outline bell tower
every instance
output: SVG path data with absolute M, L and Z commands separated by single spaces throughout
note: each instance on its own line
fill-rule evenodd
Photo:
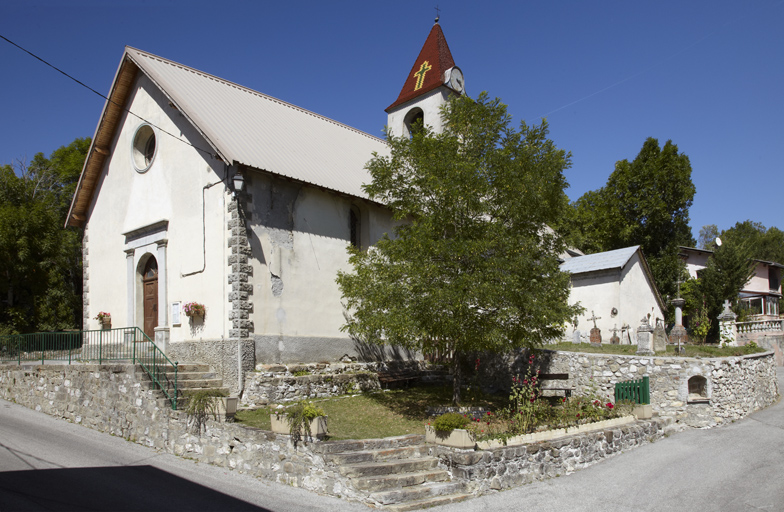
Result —
M 411 136 L 412 130 L 416 128 L 418 122 L 422 122 L 438 133 L 442 130 L 440 107 L 445 104 L 452 95 L 460 95 L 465 93 L 464 82 L 462 71 L 455 64 L 437 17 L 435 22 L 412 68 L 396 101 L 384 110 L 388 113 L 387 125 L 394 136 Z

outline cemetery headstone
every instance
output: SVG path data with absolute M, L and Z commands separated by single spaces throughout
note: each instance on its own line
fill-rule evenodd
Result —
M 641 325 L 637 328 L 637 342 L 638 348 L 636 354 L 639 355 L 655 355 L 651 347 L 652 343 L 652 337 L 653 329 L 649 323 L 649 319 L 646 315 L 641 321 Z
M 594 322 L 594 327 L 590 331 L 590 344 L 601 344 L 602 340 L 601 335 L 601 331 L 596 324 L 596 320 L 601 319 L 601 317 L 596 317 L 594 311 L 592 311 L 592 317 L 588 319 Z
M 611 330 L 613 334 L 610 340 L 610 343 L 616 345 L 620 344 L 620 339 L 617 334 L 619 330 L 617 327 L 617 323 Z
M 655 352 L 665 352 L 668 340 L 664 324 L 662 319 L 656 319 L 656 326 L 653 331 L 653 343 L 652 350 Z

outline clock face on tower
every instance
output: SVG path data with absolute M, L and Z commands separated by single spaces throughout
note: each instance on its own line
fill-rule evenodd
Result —
M 448 86 L 458 93 L 462 94 L 464 91 L 464 78 L 462 72 L 459 68 L 455 66 L 451 69 L 450 76 L 448 82 Z

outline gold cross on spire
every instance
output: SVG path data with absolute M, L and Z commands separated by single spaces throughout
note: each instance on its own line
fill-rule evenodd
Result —
M 419 70 L 415 74 L 417 77 L 417 81 L 415 86 L 415 90 L 419 90 L 422 86 L 425 78 L 426 73 L 432 69 L 428 61 L 424 61 L 421 66 Z

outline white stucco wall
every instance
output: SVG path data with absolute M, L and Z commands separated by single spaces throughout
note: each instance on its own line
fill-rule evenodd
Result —
M 393 224 L 389 211 L 367 202 L 356 200 L 308 186 L 290 183 L 261 173 L 255 173 L 252 178 L 251 191 L 254 203 L 247 208 L 251 213 L 252 281 L 254 285 L 252 319 L 255 335 L 303 338 L 347 338 L 339 329 L 345 322 L 341 300 L 341 295 L 336 282 L 337 271 L 349 271 L 347 247 L 349 243 L 349 210 L 352 204 L 357 206 L 361 214 L 360 230 L 362 247 L 371 245 L 387 232 L 391 232 Z
M 159 318 L 159 326 L 170 326 L 170 341 L 205 338 L 220 338 L 228 333 L 225 281 L 226 263 L 226 191 L 222 183 L 204 191 L 205 216 L 202 223 L 202 190 L 205 185 L 220 181 L 224 175 L 223 163 L 212 158 L 156 128 L 156 153 L 152 164 L 146 172 L 138 173 L 132 164 L 131 149 L 136 130 L 144 122 L 127 113 L 121 120 L 88 214 L 86 225 L 88 287 L 85 291 L 89 304 L 86 310 L 89 320 L 84 327 L 90 329 L 100 328 L 94 317 L 99 310 L 112 313 L 112 327 L 143 326 L 139 266 L 149 253 L 157 256 L 159 269 L 159 308 L 166 310 Z M 177 110 L 170 107 L 168 100 L 141 72 L 125 107 L 152 124 L 201 148 L 210 149 L 208 145 Z M 171 326 L 170 303 L 195 301 L 205 304 L 208 313 L 204 322 L 193 324 L 182 314 L 180 325 Z M 168 221 L 168 228 L 163 232 L 129 241 L 123 234 L 159 222 Z M 127 249 L 132 249 L 133 280 L 129 283 Z M 160 258 L 162 253 L 157 242 L 166 238 L 164 263 Z M 209 241 L 204 252 L 203 231 Z M 181 275 L 201 270 L 205 270 L 188 277 Z M 160 299 L 165 294 L 166 304 Z
M 572 275 L 571 279 L 570 304 L 580 303 L 587 310 L 578 318 L 577 327 L 586 342 L 594 322 L 590 320 L 593 311 L 598 318 L 595 325 L 601 330 L 603 343 L 608 343 L 612 335 L 611 329 L 617 328 L 619 337 L 623 326 L 628 325 L 632 343 L 636 343 L 636 331 L 640 324 L 640 320 L 648 313 L 652 314 L 651 325 L 655 325 L 655 318 L 663 318 L 663 313 L 656 299 L 653 286 L 645 273 L 638 253 L 633 256 L 623 269 L 611 269 Z M 574 324 L 567 324 L 565 339 L 571 342 L 575 328 Z
M 429 126 L 437 133 L 441 132 L 443 127 L 441 116 L 441 108 L 448 100 L 450 94 L 448 89 L 444 87 L 440 87 L 422 96 L 416 98 L 398 107 L 388 115 L 387 125 L 394 136 L 409 136 L 408 130 L 405 124 L 405 119 L 407 115 L 412 109 L 417 108 L 422 110 L 424 118 L 424 123 Z

